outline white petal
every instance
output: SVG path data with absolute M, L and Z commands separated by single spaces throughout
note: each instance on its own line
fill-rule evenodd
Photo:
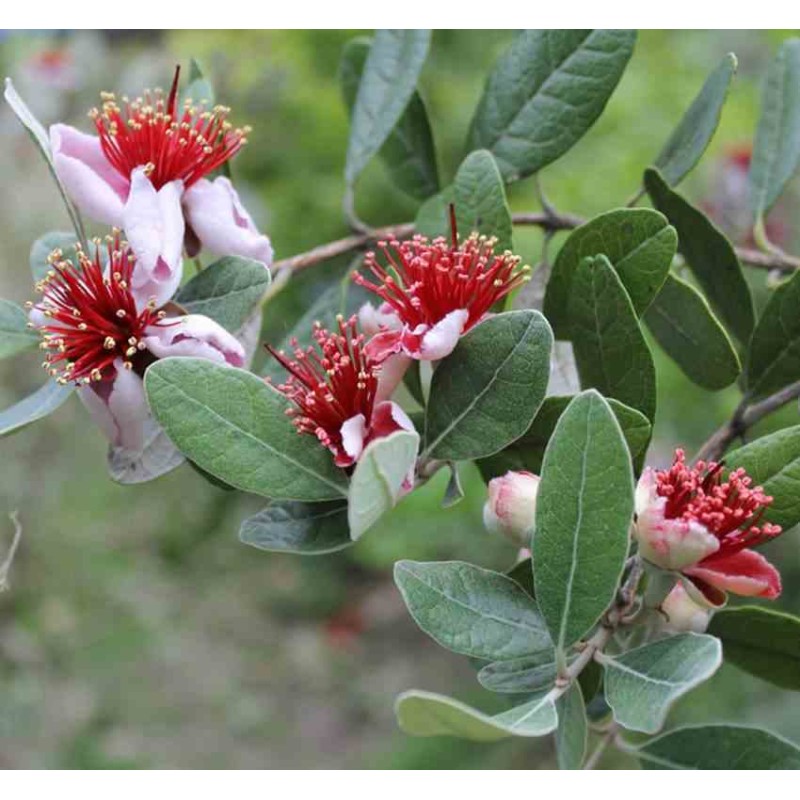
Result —
M 371 337 L 383 330 L 398 330 L 402 328 L 402 323 L 393 308 L 388 303 L 382 303 L 380 307 L 376 309 L 371 303 L 367 302 L 361 306 L 358 312 L 358 317 L 359 325 L 362 331 L 366 336 Z
M 363 449 L 364 441 L 366 434 L 366 421 L 363 414 L 357 414 L 344 422 L 341 427 L 340 431 L 342 439 L 343 447 L 348 456 L 355 461 L 358 459 Z
M 159 358 L 163 358 L 175 356 L 204 358 L 217 363 L 240 367 L 244 366 L 245 360 L 244 348 L 236 338 L 217 323 L 205 315 L 192 314 L 177 318 L 164 320 L 164 324 L 148 327 L 144 340 L 147 349 Z
M 457 344 L 468 318 L 469 314 L 466 309 L 459 309 L 451 312 L 438 322 L 423 335 L 419 358 L 434 361 L 442 359 L 451 353 Z

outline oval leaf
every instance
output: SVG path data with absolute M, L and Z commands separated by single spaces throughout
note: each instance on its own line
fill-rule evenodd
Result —
M 462 562 L 423 563 L 411 561 L 400 561 L 394 566 L 395 581 L 412 616 L 421 629 L 443 646 L 455 652 L 487 660 L 507 659 L 538 652 L 551 646 L 550 639 L 535 602 L 517 583 L 507 576 Z
M 615 720 L 627 729 L 655 734 L 663 725 L 670 707 L 680 697 L 713 675 L 722 663 L 722 650 L 719 640 L 711 636 L 687 633 L 660 640 L 613 657 L 603 657 L 602 662 L 605 668 L 605 698 L 613 710 Z
M 572 284 L 575 273 L 585 257 L 604 254 L 610 261 L 625 287 L 638 314 L 642 314 L 653 300 L 665 280 L 677 248 L 677 234 L 663 215 L 650 209 L 618 209 L 598 216 L 573 231 L 557 255 L 547 287 L 544 302 L 544 314 L 553 326 L 557 339 L 568 339 L 570 332 L 568 305 L 573 292 Z
M 722 640 L 725 660 L 753 675 L 785 689 L 800 691 L 800 617 L 756 606 L 722 609 L 714 614 L 708 631 Z
M 633 512 L 633 478 L 629 454 L 620 427 L 606 401 L 596 391 L 587 391 L 574 398 L 558 422 L 545 454 L 536 506 L 533 557 L 536 596 L 556 647 L 562 652 L 589 631 L 613 600 L 627 555 L 629 528 Z
M 73 258 L 75 253 L 76 236 L 74 232 L 51 231 L 38 238 L 32 245 L 29 258 L 29 262 L 33 278 L 35 282 L 41 281 L 52 268 L 48 260 L 50 253 L 57 249 L 61 250 L 66 258 Z
M 500 693 L 525 693 L 534 692 L 553 687 L 557 674 L 554 651 L 552 647 L 531 655 L 508 660 L 493 662 L 483 667 L 478 673 L 477 677 L 480 684 L 488 690 Z
M 564 770 L 577 770 L 581 769 L 586 753 L 588 734 L 588 722 L 580 682 L 574 681 L 567 692 L 558 699 L 556 706 L 558 717 L 558 727 L 556 733 L 556 750 L 559 769 Z
M 640 411 L 651 421 L 655 419 L 656 397 L 656 376 L 652 357 L 630 299 L 622 283 L 607 258 L 603 255 L 585 259 L 576 272 L 572 287 L 572 296 L 569 306 L 573 348 L 582 386 L 596 388 L 605 396 L 612 397 Z
M 286 400 L 258 378 L 242 370 L 216 365 L 204 360 L 191 358 L 171 358 L 157 361 L 145 372 L 145 386 L 151 408 L 156 418 L 179 449 L 205 471 L 235 488 L 278 499 L 317 501 L 346 497 L 347 481 L 345 473 L 334 466 L 332 455 L 312 437 L 299 435 L 285 413 Z
M 10 407 L 0 412 L 0 436 L 4 436 L 12 433 L 50 414 L 62 405 L 70 397 L 75 387 L 71 384 L 61 385 L 54 380 L 50 380 L 32 394 Z
M 553 731 L 557 725 L 557 717 L 554 703 L 546 695 L 535 698 L 524 704 L 495 716 L 489 716 L 451 698 L 428 692 L 413 690 L 404 693 L 398 697 L 395 707 L 396 716 L 401 729 L 408 734 L 416 736 L 450 736 L 484 742 L 495 741 L 513 736 L 532 737 L 543 736 Z
M 657 157 L 654 164 L 670 186 L 676 186 L 695 166 L 711 141 L 718 126 L 722 110 L 732 81 L 737 69 L 737 59 L 733 53 L 728 53 L 717 67 L 707 78 L 700 92 L 695 98 Z
M 0 299 L 0 358 L 5 358 L 38 346 L 41 340 L 39 333 L 28 327 L 28 316 L 25 310 L 17 304 L 4 299 Z
M 462 337 L 452 354 L 441 362 L 434 372 L 426 414 L 426 456 L 448 460 L 474 459 L 495 453 L 523 434 L 531 424 L 544 398 L 549 377 L 549 363 L 552 344 L 552 333 L 546 320 L 539 312 L 526 310 L 504 313 L 489 317 Z
M 108 452 L 107 464 L 110 477 L 117 482 L 126 485 L 139 484 L 153 480 L 175 469 L 186 460 L 164 431 L 152 418 L 148 418 L 145 424 L 143 445 L 141 449 L 131 450 L 111 445 Z
M 537 172 L 569 150 L 591 127 L 602 112 L 621 77 L 633 50 L 636 34 L 631 30 L 527 30 L 519 34 L 491 71 L 471 125 L 469 150 L 488 148 L 494 155 L 505 180 L 509 182 Z
M 267 551 L 312 555 L 332 553 L 352 545 L 347 519 L 347 504 L 340 501 L 309 504 L 295 502 L 272 503 L 257 514 L 243 521 L 238 536 L 242 542 Z
M 380 149 L 401 118 L 414 93 L 419 75 L 426 59 L 430 42 L 430 30 L 378 30 L 363 68 L 351 118 L 351 127 L 346 161 L 345 176 L 347 184 L 352 185 L 365 166 Z

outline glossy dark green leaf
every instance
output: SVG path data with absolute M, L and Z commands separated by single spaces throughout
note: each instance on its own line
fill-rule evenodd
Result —
M 586 753 L 588 734 L 588 723 L 585 706 L 580 683 L 574 681 L 568 691 L 557 700 L 556 706 L 559 720 L 556 735 L 556 750 L 559 769 L 566 770 L 577 770 L 581 769 Z
M 582 387 L 595 388 L 607 397 L 614 398 L 644 414 L 651 421 L 655 419 L 656 397 L 656 380 L 653 359 L 629 296 L 609 260 L 603 255 L 592 258 L 586 258 L 577 269 L 572 285 L 572 294 L 568 311 L 571 322 L 573 348 Z
M 775 289 L 757 323 L 745 360 L 745 388 L 754 397 L 768 395 L 783 387 L 800 379 L 800 272 L 796 272 L 793 276 Z
M 778 53 L 769 68 L 762 94 L 761 109 L 755 137 L 749 176 L 750 182 L 750 201 L 752 212 L 757 222 L 762 219 L 780 195 L 800 163 L 800 39 L 792 38 L 783 42 Z
M 399 120 L 380 149 L 379 155 L 389 171 L 395 185 L 413 197 L 420 199 L 427 198 L 439 191 L 438 172 L 434 144 L 426 107 L 419 93 L 415 90 Z M 340 80 L 343 96 L 348 109 L 352 113 L 364 67 L 371 47 L 371 39 L 360 37 L 347 42 L 343 51 L 340 66 Z
M 485 689 L 499 693 L 528 693 L 553 688 L 557 673 L 554 649 L 550 647 L 535 654 L 506 660 L 491 662 L 478 671 L 477 679 Z
M 241 257 L 230 256 L 222 258 L 201 271 L 179 289 L 174 299 L 190 313 L 202 314 L 209 317 L 231 332 L 237 332 L 261 301 L 270 282 L 270 273 L 261 262 Z
M 564 154 L 587 132 L 600 115 L 619 81 L 632 53 L 636 35 L 633 30 L 527 30 L 520 33 L 499 59 L 490 74 L 472 122 L 469 139 L 469 150 L 485 148 L 492 151 L 507 182 L 535 173 Z
M 648 169 L 645 173 L 645 186 L 655 206 L 667 217 L 678 233 L 678 247 L 714 309 L 727 326 L 741 342 L 746 343 L 751 336 L 755 319 L 752 297 L 733 246 L 724 235 L 703 212 L 690 204 L 679 194 L 671 190 L 658 173 Z
M 351 186 L 365 166 L 381 148 L 399 121 L 414 94 L 419 76 L 427 56 L 430 40 L 430 30 L 380 30 L 376 33 L 364 65 L 351 117 L 351 125 L 344 178 Z
M 6 436 L 52 413 L 64 403 L 71 395 L 74 389 L 73 385 L 60 385 L 54 380 L 49 380 L 43 386 L 32 394 L 10 407 L 0 411 L 0 436 Z
M 670 273 L 661 291 L 644 315 L 644 320 L 656 340 L 690 380 L 702 387 L 711 390 L 718 390 L 730 385 L 737 379 L 741 371 L 741 364 L 735 348 L 727 333 L 714 315 L 705 299 L 693 286 Z
M 48 257 L 54 250 L 58 249 L 62 251 L 65 258 L 74 258 L 75 254 L 76 234 L 72 232 L 51 231 L 35 240 L 30 250 L 29 262 L 34 282 L 41 281 L 52 267 L 48 261 Z
M 474 231 L 489 237 L 497 237 L 497 251 L 512 250 L 512 221 L 506 198 L 505 188 L 499 171 L 491 153 L 486 150 L 479 150 L 470 154 L 460 165 L 454 181 L 454 198 L 458 231 L 460 238 L 464 238 Z
M 285 412 L 287 405 L 285 399 L 257 377 L 242 370 L 217 365 L 204 360 L 191 358 L 171 358 L 158 361 L 149 367 L 145 376 L 145 386 L 152 412 L 178 448 L 204 470 L 234 487 L 278 500 L 322 501 L 343 498 L 347 492 L 347 477 L 343 471 L 335 467 L 330 452 L 313 437 L 298 434 Z
M 494 455 L 477 462 L 482 475 L 486 481 L 510 471 L 528 471 L 539 475 L 546 447 L 558 420 L 572 398 L 568 396 L 552 396 L 545 399 L 531 426 L 526 433 L 503 450 Z M 649 444 L 652 429 L 649 421 L 644 415 L 616 400 L 609 399 L 609 404 L 620 425 L 634 463 L 641 460 Z
M 629 453 L 620 428 L 607 402 L 595 391 L 591 390 L 574 397 L 560 419 L 546 449 L 537 499 L 533 551 L 535 589 L 542 613 L 558 650 L 562 652 L 589 631 L 613 600 L 627 555 L 630 524 L 633 512 L 633 477 Z
M 339 501 L 309 504 L 296 502 L 272 503 L 255 515 L 244 520 L 239 531 L 239 537 L 242 542 L 263 550 L 308 555 L 327 554 L 343 549 L 353 544 L 349 531 L 347 517 L 347 503 Z
M 765 730 L 726 724 L 713 724 L 680 728 L 669 732 L 649 741 L 634 751 L 646 769 L 740 770 L 789 770 L 800 769 L 800 750 L 793 744 Z
M 650 209 L 618 209 L 599 215 L 572 232 L 557 255 L 547 287 L 544 302 L 544 312 L 559 339 L 569 339 L 570 325 L 568 310 L 570 298 L 574 294 L 572 285 L 576 271 L 585 257 L 603 254 L 607 256 L 628 292 L 638 316 L 644 312 L 663 284 L 676 251 L 677 235 L 663 215 Z
M 752 674 L 784 689 L 800 691 L 800 618 L 786 613 L 756 606 L 725 608 L 715 613 L 709 627 L 709 632 L 722 640 L 725 660 Z
M 654 164 L 670 186 L 676 186 L 696 165 L 716 132 L 731 83 L 737 70 L 737 59 L 733 53 L 728 53 L 706 80 L 701 90 L 687 110 L 656 159 Z
M 37 347 L 42 340 L 38 332 L 28 327 L 28 316 L 25 310 L 17 304 L 4 299 L 0 299 L 0 359 Z
M 478 458 L 497 452 L 524 433 L 530 425 L 544 398 L 548 382 L 552 335 L 549 325 L 542 315 L 535 311 L 526 310 L 497 314 L 480 323 L 462 337 L 452 354 L 440 363 L 434 373 L 426 412 L 425 455 L 446 460 L 462 460 Z
M 535 602 L 520 586 L 506 575 L 458 561 L 425 563 L 401 560 L 394 566 L 395 581 L 412 616 L 421 629 L 443 646 L 457 653 L 489 660 L 506 659 L 537 652 L 551 646 L 549 636 Z
M 744 468 L 755 484 L 763 487 L 766 494 L 773 497 L 773 501 L 764 511 L 763 520 L 781 525 L 786 531 L 800 522 L 800 426 L 793 426 L 761 437 L 731 452 L 724 457 L 727 468 Z
M 496 741 L 511 736 L 536 737 L 552 732 L 557 727 L 557 716 L 554 702 L 546 695 L 537 697 L 517 707 L 493 716 L 489 716 L 451 698 L 433 693 L 416 690 L 411 690 L 399 696 L 396 703 L 395 710 L 400 728 L 408 734 L 416 736 L 450 736 L 484 742 Z

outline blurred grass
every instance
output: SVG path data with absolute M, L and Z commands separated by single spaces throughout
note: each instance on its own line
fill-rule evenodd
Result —
M 413 686 L 447 692 L 488 707 L 499 700 L 480 691 L 465 660 L 442 651 L 411 624 L 391 584 L 391 563 L 398 558 L 463 559 L 502 569 L 514 560 L 513 550 L 484 533 L 480 519 L 484 488 L 474 468 L 462 469 L 467 499 L 447 512 L 440 509 L 444 475 L 410 497 L 352 550 L 336 556 L 306 560 L 251 551 L 235 539 L 239 520 L 260 507 L 257 499 L 218 491 L 187 468 L 146 486 L 124 488 L 109 482 L 104 471 L 104 442 L 75 401 L 56 415 L 4 442 L 0 512 L 18 507 L 26 529 L 8 593 L 0 598 L 0 767 L 263 767 L 528 768 L 553 767 L 552 743 L 513 742 L 484 748 L 450 740 L 411 740 L 396 731 L 391 706 L 395 693 Z M 198 57 L 236 120 L 254 125 L 251 143 L 233 165 L 238 187 L 261 227 L 272 236 L 278 259 L 347 233 L 339 210 L 348 126 L 336 79 L 339 52 L 353 31 L 179 31 L 162 34 L 14 34 L 0 40 L 0 64 L 45 123 L 65 118 L 88 129 L 84 115 L 102 89 L 136 92 L 143 86 L 168 83 L 174 63 Z M 725 147 L 751 139 L 761 74 L 784 32 L 642 32 L 632 63 L 599 123 L 569 154 L 542 174 L 544 189 L 557 207 L 587 216 L 623 203 L 707 74 L 729 49 L 738 54 L 741 68 L 710 153 L 684 188 L 697 200 L 707 191 Z M 0 114 L 4 202 L 0 211 L 0 295 L 21 301 L 30 295 L 26 253 L 37 234 L 68 225 L 45 170 L 17 124 L 4 109 Z M 437 31 L 421 87 L 431 113 L 443 185 L 450 180 L 461 158 L 468 124 L 489 66 L 511 37 L 506 31 Z M 728 667 L 679 708 L 675 719 L 732 718 L 769 725 L 800 741 L 798 700 Z M 659 354 L 659 416 L 651 459 L 663 463 L 678 442 L 693 450 L 724 419 L 736 402 L 735 390 L 712 395 L 693 386 Z M 307 271 L 268 308 L 263 337 L 278 342 L 319 294 L 348 267 L 346 259 Z M 415 204 L 392 188 L 380 164 L 373 163 L 358 186 L 359 215 L 376 225 L 413 219 Z M 35 356 L 0 363 L 0 401 L 7 405 L 42 381 Z M 800 612 L 800 563 L 796 530 L 770 546 L 785 575 L 784 607 Z M 36 63 L 53 50 L 68 54 L 76 85 L 67 90 L 42 84 Z M 539 259 L 541 234 L 527 229 L 516 234 L 517 249 L 533 264 Z M 508 192 L 515 210 L 536 208 L 534 187 L 525 181 Z M 796 424 L 794 405 L 768 424 Z

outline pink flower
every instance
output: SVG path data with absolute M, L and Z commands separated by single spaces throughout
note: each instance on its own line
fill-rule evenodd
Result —
M 167 99 L 158 90 L 131 101 L 124 97 L 120 107 L 113 94 L 103 94 L 102 108 L 90 111 L 98 136 L 90 136 L 62 123 L 51 126 L 50 136 L 55 168 L 73 202 L 92 219 L 123 229 L 139 259 L 137 278 L 141 284 L 148 283 L 159 298 L 171 296 L 181 279 L 183 240 L 194 255 L 201 245 L 220 255 L 240 255 L 271 263 L 272 251 L 268 237 L 259 234 L 227 177 L 209 181 L 205 177 L 233 157 L 245 143 L 249 128 L 232 129 L 226 118 L 229 110 L 219 105 L 208 111 L 187 101 L 182 110 L 177 109 L 178 80 L 178 70 Z
M 488 497 L 483 510 L 484 525 L 491 533 L 498 533 L 508 538 L 511 542 L 520 547 L 529 547 L 534 527 L 534 517 L 540 478 L 532 473 L 525 471 L 509 471 L 503 476 L 490 480 L 488 486 Z
M 431 242 L 421 235 L 400 243 L 395 239 L 377 244 L 389 267 L 381 266 L 374 252 L 367 253 L 364 264 L 377 280 L 374 284 L 358 273 L 354 273 L 354 281 L 380 297 L 383 302 L 377 310 L 367 304 L 359 313 L 364 326 L 379 325 L 379 331 L 368 344 L 369 354 L 380 362 L 394 354 L 403 353 L 415 359 L 436 361 L 450 354 L 461 336 L 484 318 L 492 306 L 527 280 L 527 268 L 518 269 L 520 259 L 509 252 L 495 255 L 493 240 L 473 234 L 458 246 L 456 236 L 451 246 L 441 237 Z
M 663 569 L 681 572 L 690 582 L 686 589 L 696 588 L 707 601 L 719 605 L 726 591 L 745 596 L 756 596 L 774 599 L 781 593 L 780 574 L 764 557 L 750 549 L 780 534 L 781 528 L 770 523 L 759 524 L 765 508 L 773 501 L 760 487 L 751 488 L 751 480 L 742 469 L 732 471 L 723 482 L 721 464 L 699 461 L 692 468 L 686 465 L 683 450 L 677 450 L 672 468 L 660 472 L 649 468 L 644 471 L 636 490 L 636 522 L 634 530 L 642 557 Z
M 106 253 L 109 267 L 104 270 L 101 245 L 97 244 L 92 258 L 78 247 L 75 262 L 65 259 L 58 249 L 49 257 L 53 268 L 35 288 L 43 296 L 37 304 L 29 304 L 31 325 L 39 329 L 43 338 L 41 348 L 46 352 L 44 366 L 52 377 L 62 383 L 74 382 L 78 387 L 79 396 L 113 445 L 135 452 L 143 446 L 149 413 L 142 378 L 147 367 L 156 359 L 169 356 L 192 356 L 241 367 L 245 361 L 243 348 L 235 338 L 212 320 L 200 315 L 168 317 L 154 296 L 147 298 L 136 290 L 138 262 L 128 244 L 115 235 L 107 238 Z
M 399 406 L 387 399 L 389 392 L 381 385 L 384 378 L 380 365 L 366 353 L 363 334 L 358 331 L 355 316 L 346 321 L 340 316 L 338 320 L 338 332 L 330 332 L 315 322 L 313 337 L 316 345 L 303 349 L 295 346 L 294 361 L 268 345 L 269 351 L 289 373 L 288 381 L 276 387 L 294 406 L 289 412 L 298 431 L 313 435 L 333 453 L 336 466 L 347 468 L 355 464 L 368 443 L 398 430 L 414 431 L 413 423 Z

